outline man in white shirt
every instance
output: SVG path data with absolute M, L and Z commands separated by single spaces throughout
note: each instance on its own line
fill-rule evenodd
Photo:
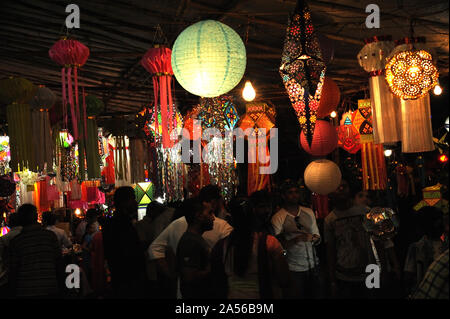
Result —
M 293 298 L 309 298 L 318 297 L 320 286 L 318 275 L 318 270 L 319 260 L 316 254 L 315 246 L 319 244 L 321 239 L 313 211 L 309 208 L 299 205 L 300 195 L 300 190 L 297 184 L 290 180 L 286 180 L 281 187 L 282 197 L 284 201 L 283 207 L 273 216 L 271 221 L 274 233 L 280 241 L 282 245 L 287 252 L 287 260 L 294 289 L 294 293 Z
M 174 272 L 174 268 L 170 266 L 170 257 L 165 255 L 168 251 L 174 259 L 176 253 L 179 240 L 186 231 L 188 226 L 187 222 L 184 216 L 173 221 L 153 242 L 148 249 L 148 255 L 151 260 L 156 260 L 159 270 L 163 274 L 168 278 L 175 281 L 176 274 Z M 202 236 L 208 244 L 211 250 L 218 241 L 228 236 L 233 229 L 225 220 L 215 217 L 212 230 L 204 232 Z M 221 199 L 220 188 L 215 185 L 208 185 L 200 190 L 199 198 L 204 206 L 209 206 L 214 212 L 216 215 L 219 208 L 219 204 Z

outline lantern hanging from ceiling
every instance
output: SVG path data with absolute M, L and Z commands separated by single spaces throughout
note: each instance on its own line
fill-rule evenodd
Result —
M 307 166 L 304 172 L 304 176 L 305 184 L 309 190 L 320 195 L 325 195 L 329 194 L 333 192 L 339 187 L 341 180 L 342 175 L 340 170 L 338 166 L 333 162 L 329 160 L 324 159 L 320 159 L 312 162 Z
M 300 137 L 300 142 L 303 149 L 308 153 L 314 156 L 325 156 L 332 152 L 336 148 L 338 143 L 338 139 L 336 129 L 332 124 L 327 121 L 322 120 L 318 120 L 314 131 L 313 140 L 311 146 L 307 143 L 306 137 L 303 131 L 301 132 Z
M 49 55 L 51 59 L 62 67 L 61 71 L 62 89 L 62 100 L 64 124 L 64 128 L 67 128 L 68 116 L 67 104 L 69 104 L 73 131 L 75 140 L 79 139 L 79 132 L 78 127 L 80 122 L 84 123 L 84 117 L 79 105 L 78 74 L 78 69 L 82 67 L 86 62 L 90 53 L 88 47 L 76 40 L 72 39 L 62 38 L 51 47 L 49 51 Z M 72 83 L 72 71 L 73 75 L 74 83 Z
M 311 145 L 317 115 L 325 74 L 326 66 L 323 60 L 320 45 L 313 25 L 311 19 L 311 12 L 304 1 L 299 0 L 293 14 L 289 20 L 283 51 L 281 65 L 279 71 L 286 89 L 298 118 L 301 128 L 305 132 L 308 144 Z
M 361 156 L 363 179 L 363 190 L 382 190 L 386 189 L 387 183 L 387 178 L 386 163 L 383 145 L 378 143 L 374 143 L 372 122 L 371 105 L 371 99 L 366 99 L 362 100 L 358 100 L 358 110 L 353 113 L 352 123 L 360 134 Z
M 433 135 L 431 119 L 430 97 L 428 91 L 422 91 L 415 99 L 404 99 L 408 97 L 398 99 L 400 103 L 401 134 L 402 148 L 402 152 L 407 153 L 411 153 L 432 151 L 436 148 L 433 142 Z M 426 46 L 426 42 L 425 38 L 407 38 L 396 41 L 397 45 L 391 53 L 391 57 L 395 57 L 399 53 L 408 51 L 409 52 L 420 50 L 429 52 Z M 421 72 L 431 72 L 428 68 L 434 68 L 430 60 L 425 59 L 427 62 L 423 65 L 418 67 Z M 413 58 L 413 61 L 408 60 L 411 65 L 415 65 L 422 60 Z M 433 72 L 430 76 L 433 82 L 438 73 Z M 428 53 L 424 55 L 431 59 Z M 425 83 L 430 82 L 426 79 Z
M 384 74 L 386 61 L 389 55 L 392 51 L 395 45 L 390 36 L 376 36 L 365 40 L 366 45 L 361 50 L 358 54 L 358 61 L 360 65 L 369 75 L 370 96 L 371 102 L 373 122 L 373 129 L 374 143 L 378 144 L 389 143 L 393 143 L 401 140 L 400 104 L 398 99 L 391 91 L 386 83 Z
M 254 192 L 259 190 L 266 189 L 270 190 L 270 174 L 260 174 L 260 166 L 270 166 L 270 153 L 267 141 L 270 137 L 270 129 L 275 126 L 275 120 L 276 112 L 275 107 L 263 102 L 246 103 L 246 112 L 240 120 L 238 126 L 244 131 L 248 129 L 253 129 L 255 134 L 248 135 L 249 143 L 249 158 L 255 158 L 255 163 L 248 163 L 247 192 L 249 196 Z M 265 129 L 266 135 L 265 148 L 260 151 L 259 148 L 259 135 L 260 129 Z
M 10 170 L 9 166 L 9 162 L 11 157 L 9 140 L 9 136 L 0 136 L 0 176 L 7 174 Z
M 187 131 L 183 131 L 183 134 L 184 138 L 188 138 L 191 140 L 196 140 L 200 138 L 202 134 L 200 122 L 198 120 L 198 115 L 201 109 L 201 105 L 197 105 L 188 110 L 187 112 L 183 119 L 184 127 L 184 129 Z
M 157 45 L 154 47 L 149 49 L 141 60 L 141 65 L 152 75 L 154 95 L 154 114 L 161 114 L 161 118 L 156 117 L 156 127 L 162 126 L 162 144 L 164 148 L 169 148 L 173 146 L 173 142 L 170 137 L 171 133 L 174 128 L 171 119 L 173 119 L 175 114 L 173 106 L 174 105 L 172 95 L 172 77 L 174 74 L 171 63 L 171 57 L 172 51 L 166 47 Z
M 162 115 L 160 111 L 158 114 L 158 119 L 156 119 L 156 114 L 150 109 L 150 115 L 149 120 L 146 121 L 144 130 L 147 135 L 151 134 L 159 139 L 163 133 L 161 122 L 162 124 Z M 178 136 L 180 134 L 183 126 L 183 119 L 180 113 L 175 105 L 172 106 L 174 111 L 172 117 L 168 119 L 172 123 L 169 123 Z M 158 124 L 158 127 L 155 126 Z
M 317 118 L 322 118 L 327 116 L 333 111 L 337 109 L 340 99 L 340 92 L 339 88 L 335 82 L 329 77 L 325 77 L 318 109 L 317 112 Z
M 230 27 L 218 21 L 210 20 L 205 20 L 196 23 L 188 27 L 178 36 L 173 45 L 172 58 L 172 66 L 176 79 L 184 89 L 193 94 L 203 97 L 216 97 L 227 93 L 235 87 L 240 81 L 245 71 L 246 65 L 246 49 L 239 35 Z
M 227 131 L 231 131 L 235 126 L 239 120 L 239 116 L 231 96 L 221 96 L 219 97 L 202 99 L 201 108 L 198 115 L 198 119 L 201 123 L 202 129 L 204 130 L 210 128 L 216 128 L 223 134 Z
M 354 126 L 352 122 L 353 112 L 350 111 L 343 114 L 340 124 L 337 128 L 338 140 L 338 146 L 342 148 L 346 151 L 352 154 L 356 153 L 360 150 L 361 146 L 360 141 L 360 135 Z
M 9 165 L 13 172 L 18 172 L 27 169 L 37 172 L 38 166 L 33 142 L 31 109 L 28 103 L 36 89 L 34 85 L 26 79 L 22 78 L 10 77 L 0 81 L 0 98 L 3 103 L 10 103 L 6 108 L 6 115 L 8 123 L 8 131 L 11 157 Z
M 386 66 L 386 80 L 392 92 L 398 97 L 404 100 L 414 100 L 425 96 L 429 90 L 435 87 L 438 83 L 438 72 L 433 63 L 432 55 L 427 50 L 419 50 L 414 47 L 414 42 L 425 42 L 425 38 L 419 38 L 411 39 L 407 38 L 405 45 L 412 44 L 409 48 L 405 48 L 403 45 L 395 49 Z
M 47 172 L 53 171 L 53 150 L 54 142 L 52 136 L 52 132 L 50 124 L 49 111 L 54 105 L 56 101 L 56 96 L 50 89 L 40 84 L 30 102 L 31 110 L 33 143 L 36 160 L 38 167 L 42 172 L 46 166 Z

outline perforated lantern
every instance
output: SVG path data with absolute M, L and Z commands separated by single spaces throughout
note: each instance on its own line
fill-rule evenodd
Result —
M 182 87 L 192 94 L 204 97 L 216 97 L 226 93 L 233 89 L 240 81 L 245 71 L 246 63 L 246 52 L 244 44 L 238 34 L 230 27 L 218 21 L 210 20 L 205 20 L 196 23 L 185 29 L 176 39 L 172 49 L 172 67 L 175 77 Z
M 326 195 L 335 191 L 339 187 L 341 180 L 341 172 L 338 166 L 333 162 L 329 160 L 324 159 L 320 159 L 312 162 L 308 165 L 304 172 L 304 180 L 306 185 L 311 191 L 320 195 Z
M 337 147 L 338 141 L 336 129 L 332 124 L 327 121 L 322 120 L 318 120 L 314 131 L 313 140 L 311 146 L 308 145 L 304 132 L 302 131 L 300 136 L 300 140 L 302 148 L 308 153 L 315 156 L 324 156 L 330 153 Z

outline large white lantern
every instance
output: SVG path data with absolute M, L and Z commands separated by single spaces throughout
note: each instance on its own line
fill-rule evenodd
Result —
M 341 180 L 341 172 L 338 166 L 333 162 L 329 160 L 324 159 L 320 159 L 314 161 L 309 164 L 305 170 L 304 175 L 304 179 L 305 183 L 309 190 L 315 193 L 322 195 L 326 195 L 335 191 L 339 187 Z
M 246 49 L 239 35 L 230 27 L 220 22 L 212 20 L 205 20 L 194 24 L 185 29 L 177 38 L 172 49 L 171 63 L 174 74 L 177 80 L 184 89 L 193 94 L 203 97 L 216 97 L 226 93 L 233 89 L 240 81 L 245 71 L 246 63 Z

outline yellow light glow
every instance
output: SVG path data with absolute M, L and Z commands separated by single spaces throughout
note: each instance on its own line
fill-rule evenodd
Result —
M 254 100 L 256 96 L 256 93 L 250 81 L 246 81 L 244 88 L 242 92 L 243 99 L 249 102 Z
M 81 214 L 81 210 L 78 208 L 74 210 L 76 211 L 74 212 L 76 216 L 80 216 Z
M 433 93 L 436 95 L 440 95 L 442 92 L 442 87 L 441 89 L 440 85 L 436 85 L 434 88 Z
M 332 111 L 330 115 L 333 119 L 334 118 L 337 116 L 337 112 L 336 111 Z
M 387 148 L 384 152 L 384 154 L 387 158 L 388 157 L 392 155 L 392 150 L 388 149 Z

